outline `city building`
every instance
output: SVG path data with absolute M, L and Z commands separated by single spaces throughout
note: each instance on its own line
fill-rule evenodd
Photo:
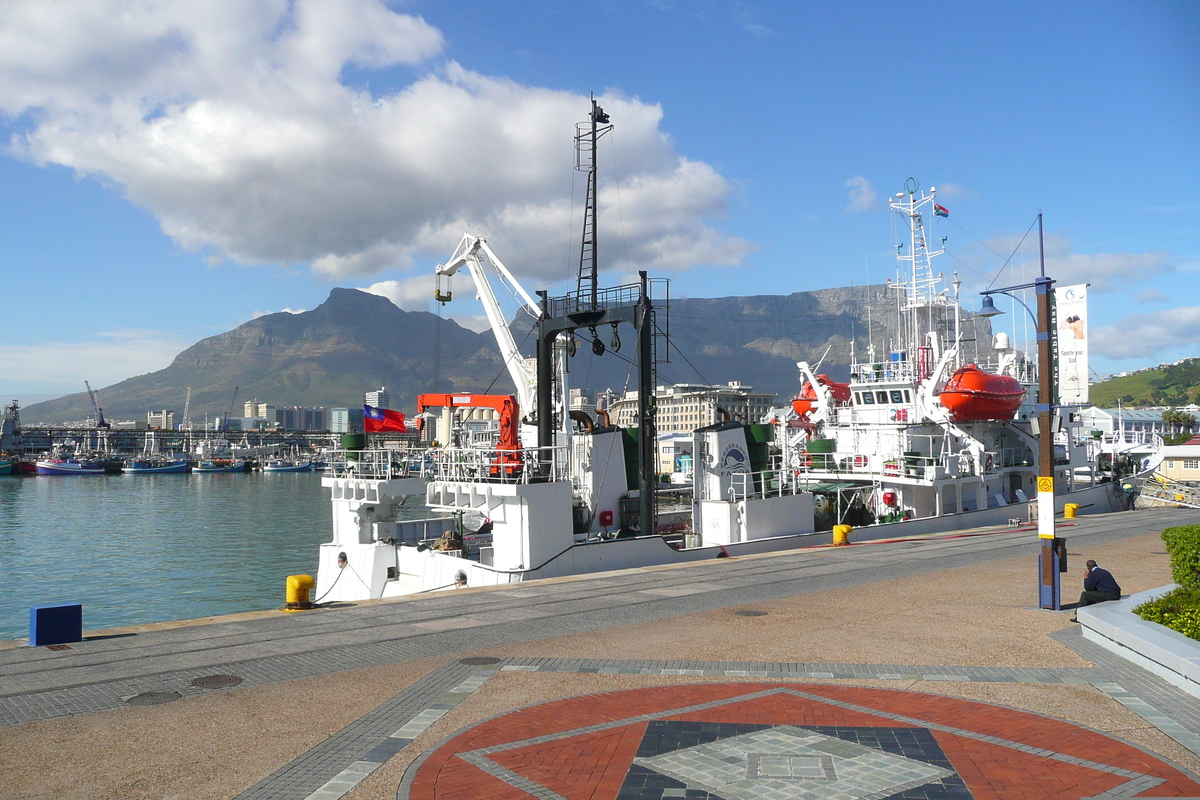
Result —
M 334 433 L 350 433 L 350 414 L 348 408 L 332 408 L 330 411 L 329 430 Z
M 1168 479 L 1180 482 L 1194 484 L 1200 483 L 1200 435 L 1183 444 L 1174 446 L 1163 447 L 1163 462 L 1157 471 Z
M 692 433 L 671 433 L 658 436 L 658 473 L 677 473 L 681 475 L 690 475 L 692 471 L 692 465 L 691 456 L 693 451 L 694 437 Z
M 248 418 L 255 418 L 265 420 L 273 426 L 276 422 L 277 407 L 273 404 L 261 403 L 255 400 L 245 402 L 244 411 L 244 416 Z
M 384 409 L 390 409 L 390 396 L 385 387 L 381 387 L 378 391 L 373 391 L 365 393 L 365 404 L 374 407 Z
M 151 429 L 168 430 L 174 430 L 174 412 L 169 410 L 163 410 L 159 411 L 147 411 L 147 428 Z
M 759 422 L 775 401 L 776 394 L 754 393 L 751 387 L 738 381 L 732 381 L 725 385 L 681 384 L 656 387 L 657 430 L 660 435 L 675 433 L 689 433 L 701 427 L 722 421 L 723 417 L 718 409 L 726 411 L 732 420 L 753 423 Z M 637 426 L 638 391 L 632 389 L 613 402 L 609 410 L 614 424 L 624 427 Z
M 569 390 L 570 411 L 581 411 L 585 413 L 590 417 L 595 418 L 596 404 L 591 400 L 590 396 L 581 389 L 573 388 Z
M 298 406 L 276 408 L 276 420 L 278 427 L 285 430 L 308 431 L 324 431 L 328 429 L 326 410 L 322 407 L 310 408 Z

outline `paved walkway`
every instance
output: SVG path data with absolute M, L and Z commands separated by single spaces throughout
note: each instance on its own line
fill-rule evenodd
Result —
M 1001 531 L 983 535 L 788 553 L 533 583 L 509 589 L 472 590 L 293 615 L 269 614 L 228 623 L 94 637 L 67 650 L 0 649 L 0 744 L 84 735 L 83 730 L 140 719 L 160 726 L 228 697 L 229 714 L 252 708 L 276 687 L 313 686 L 311 713 L 347 720 L 314 742 L 312 733 L 279 743 L 275 766 L 186 796 L 263 798 L 410 797 L 512 797 L 976 797 L 1035 796 L 1011 783 L 1017 773 L 1054 775 L 1044 796 L 1088 796 L 1079 792 L 1153 796 L 1200 793 L 1185 770 L 1200 766 L 1200 705 L 1164 682 L 1084 641 L 1061 616 L 1010 603 L 1006 619 L 947 632 L 897 621 L 914 609 L 886 606 L 908 587 L 920 586 L 925 607 L 971 608 L 968 575 L 1009 587 L 1022 563 L 1033 594 L 1035 538 L 1029 532 Z M 874 648 L 882 663 L 756 659 L 776 646 L 769 640 L 803 633 L 804 648 L 816 647 L 820 610 L 802 601 L 807 596 L 845 607 L 845 597 L 871 599 L 876 611 L 831 626 L 829 652 L 872 652 L 859 628 L 892 631 L 920 646 L 923 635 L 943 650 L 961 639 L 971 657 L 926 663 L 885 663 L 900 647 Z M 1171 525 L 1200 523 L 1200 511 L 1160 510 L 1083 518 L 1064 531 L 1076 553 L 1140 553 L 1160 573 L 1165 562 L 1150 536 L 1131 549 L 1124 540 Z M 410 664 L 415 674 L 395 691 L 372 682 L 382 701 L 358 712 L 323 702 L 353 675 L 389 671 Z M 955 692 L 1029 707 L 1024 713 L 964 699 L 935 698 L 938 692 Z M 12 796 L 123 796 L 96 785 L 89 790 L 43 795 L 30 785 Z M 1154 747 L 1158 757 L 1091 728 L 1097 727 Z M 1010 640 L 1021 643 L 1011 654 L 986 648 Z M 722 661 L 691 657 L 719 645 Z M 450 775 L 475 777 L 451 794 Z M 278 692 L 271 708 L 299 705 Z M 713 644 L 695 626 L 720 632 Z M 624 657 L 640 647 L 657 657 Z

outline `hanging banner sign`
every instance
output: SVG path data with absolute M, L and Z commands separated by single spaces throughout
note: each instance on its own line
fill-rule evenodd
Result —
M 1055 313 L 1057 325 L 1056 335 L 1058 348 L 1057 369 L 1057 381 L 1059 402 L 1064 405 L 1080 405 L 1088 403 L 1087 290 L 1087 284 L 1069 285 L 1054 288 Z

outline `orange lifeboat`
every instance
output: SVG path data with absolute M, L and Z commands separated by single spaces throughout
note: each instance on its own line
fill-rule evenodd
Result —
M 793 409 L 798 416 L 804 417 L 816 406 L 817 394 L 815 389 L 810 382 L 805 381 L 799 396 L 791 402 Z M 844 402 L 849 402 L 851 398 L 850 384 L 834 381 L 824 374 L 817 375 L 818 382 L 829 388 L 835 401 Z
M 940 394 L 940 401 L 951 413 L 951 418 L 956 421 L 975 421 L 1011 419 L 1021 404 L 1026 391 L 1016 379 L 1009 376 L 987 373 L 972 363 L 957 370 L 951 377 Z

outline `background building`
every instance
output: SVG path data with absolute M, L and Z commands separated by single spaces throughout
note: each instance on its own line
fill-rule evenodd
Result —
M 1195 437 L 1184 444 L 1164 447 L 1163 452 L 1163 461 L 1158 471 L 1165 477 L 1169 479 L 1194 485 L 1200 482 L 1200 437 Z
M 336 433 L 346 433 L 350 432 L 350 416 L 348 408 L 331 408 L 330 412 L 329 431 Z
M 657 426 L 658 434 L 689 433 L 701 427 L 718 422 L 723 418 L 717 408 L 724 409 L 736 421 L 756 423 L 765 415 L 775 400 L 776 394 L 754 393 L 752 388 L 736 380 L 726 385 L 680 384 L 656 387 Z M 623 427 L 636 427 L 638 391 L 627 391 L 623 397 L 613 402 L 610 411 L 613 423 Z
M 169 410 L 163 410 L 159 411 L 147 411 L 147 426 L 149 429 L 170 430 L 174 430 L 174 412 Z
M 381 387 L 378 391 L 373 391 L 365 393 L 365 404 L 374 407 L 384 409 L 390 409 L 390 397 L 385 387 Z
M 277 408 L 276 413 L 276 420 L 279 427 L 285 430 L 308 431 L 329 431 L 326 409 L 321 407 L 309 408 L 297 406 Z

